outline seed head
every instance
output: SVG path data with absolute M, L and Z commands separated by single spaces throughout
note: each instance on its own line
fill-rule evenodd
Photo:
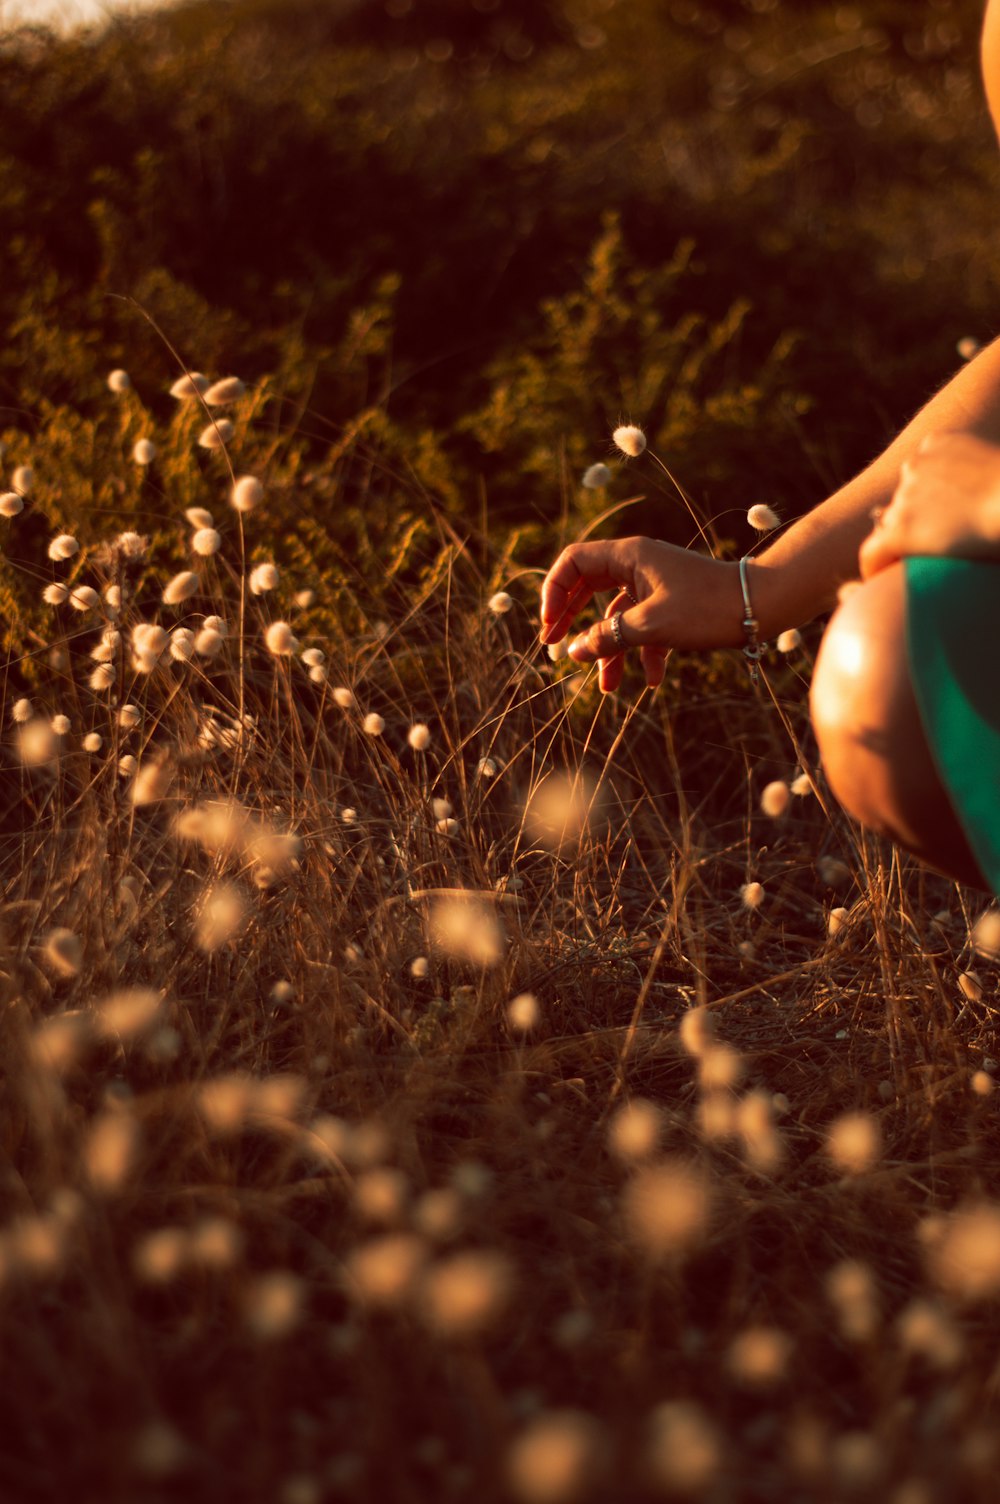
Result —
M 231 504 L 237 512 L 248 513 L 254 511 L 264 499 L 264 491 L 261 482 L 255 477 L 247 475 L 238 478 L 233 487 L 231 495 Z
M 251 1334 L 261 1341 L 277 1341 L 289 1335 L 299 1326 L 304 1314 L 305 1298 L 305 1285 L 301 1279 L 288 1271 L 276 1270 L 256 1277 L 246 1290 L 244 1298 L 244 1321 Z
M 70 534 L 61 534 L 52 539 L 48 547 L 48 556 L 51 560 L 58 561 L 67 560 L 79 552 L 79 542 Z
M 164 761 L 151 761 L 142 765 L 137 769 L 131 790 L 131 798 L 134 806 L 141 807 L 162 801 L 169 793 L 173 780 L 173 769 Z
M 193 645 L 195 654 L 208 658 L 214 658 L 220 653 L 223 646 L 223 637 L 217 630 L 207 627 L 202 627 L 195 636 Z
M 613 478 L 610 468 L 601 462 L 590 466 L 583 475 L 581 485 L 586 489 L 601 489 L 609 485 Z
M 31 702 L 27 697 L 22 697 L 15 701 L 11 712 L 13 721 L 17 724 L 23 724 L 27 722 L 33 714 L 33 707 Z
M 69 604 L 76 610 L 82 614 L 98 608 L 101 604 L 100 596 L 94 588 L 86 585 L 79 585 L 72 590 L 69 597 Z
M 356 702 L 355 696 L 352 690 L 345 686 L 337 686 L 332 692 L 332 697 L 337 705 L 341 708 L 346 710 L 352 708 Z
M 496 776 L 498 770 L 496 762 L 491 757 L 482 757 L 477 764 L 476 773 L 483 778 L 492 778 Z
M 514 604 L 513 598 L 506 592 L 500 591 L 493 594 L 488 603 L 489 609 L 495 614 L 500 615 L 505 614 L 511 610 Z
M 747 521 L 751 528 L 762 533 L 772 530 L 778 526 L 781 520 L 779 514 L 767 504 L 759 503 L 750 507 L 747 514 Z
M 304 650 L 301 655 L 302 662 L 308 667 L 316 667 L 325 665 L 325 655 L 321 649 L 314 647 L 309 647 Z
M 421 1317 L 433 1331 L 446 1339 L 459 1340 L 469 1338 L 496 1324 L 511 1296 L 513 1284 L 513 1272 L 508 1260 L 499 1252 L 468 1250 L 443 1259 L 431 1267 L 420 1281 L 416 1304 Z
M 164 605 L 178 605 L 189 599 L 196 594 L 199 588 L 199 578 L 197 574 L 191 571 L 181 571 L 172 578 L 164 589 L 162 599 Z
M 411 1233 L 387 1233 L 360 1245 L 346 1259 L 345 1268 L 356 1296 L 362 1304 L 377 1308 L 392 1308 L 401 1305 L 408 1297 L 427 1260 L 427 1246 L 422 1240 Z
M 1000 959 L 1000 909 L 990 909 L 980 915 L 973 925 L 971 939 L 976 953 L 985 959 L 995 961 Z
M 238 400 L 246 390 L 244 382 L 236 377 L 232 376 L 217 381 L 208 387 L 203 393 L 204 400 L 208 406 L 222 406 L 230 404 Z
M 646 449 L 646 438 L 642 429 L 634 425 L 621 425 L 615 429 L 612 435 L 613 442 L 621 452 L 630 457 L 636 458 Z
M 34 484 L 34 473 L 32 467 L 27 465 L 23 465 L 16 468 L 11 475 L 11 489 L 22 497 L 26 497 L 31 494 Z
M 225 418 L 219 418 L 205 427 L 201 432 L 197 441 L 199 446 L 211 451 L 221 450 L 232 438 L 235 431 L 232 422 Z
M 427 725 L 422 723 L 415 723 L 410 727 L 407 738 L 409 746 L 416 751 L 424 751 L 429 747 L 431 740 L 431 734 Z
M 881 1152 L 881 1134 L 877 1120 L 865 1112 L 853 1112 L 842 1115 L 832 1123 L 827 1133 L 826 1150 L 828 1156 L 836 1167 L 847 1174 L 862 1174 L 875 1164 Z
M 183 375 L 175 380 L 169 390 L 169 394 L 177 400 L 188 400 L 196 398 L 205 393 L 209 385 L 208 378 L 199 372 L 191 372 Z
M 185 509 L 185 517 L 194 529 L 210 528 L 214 526 L 214 520 L 211 512 L 201 507 L 193 506 Z
M 64 714 L 56 714 L 51 721 L 51 728 L 55 735 L 62 737 L 68 734 L 71 728 L 71 722 L 69 717 Z
M 271 623 L 267 628 L 265 634 L 265 641 L 268 651 L 274 656 L 288 656 L 293 653 L 296 642 L 294 635 L 290 626 L 287 622 L 278 620 Z
M 938 1234 L 929 1240 L 928 1261 L 933 1279 L 947 1291 L 963 1299 L 973 1301 L 991 1297 L 1000 1287 L 1000 1207 L 984 1201 L 957 1212 L 946 1218 Z
M 147 466 L 153 462 L 157 452 L 155 444 L 149 438 L 140 438 L 135 444 L 132 451 L 132 458 L 139 466 Z
M 606 1438 L 600 1426 L 590 1415 L 578 1410 L 549 1410 L 531 1420 L 510 1446 L 506 1461 L 508 1491 L 519 1504 L 573 1504 L 594 1492 L 595 1482 L 605 1472 L 607 1456 Z
M 514 1033 L 525 1034 L 537 1028 L 541 1020 L 541 1010 L 536 997 L 531 993 L 522 993 L 513 998 L 507 1008 L 507 1024 Z
M 17 492 L 11 491 L 0 495 L 0 516 L 7 518 L 12 518 L 23 511 L 23 499 Z
M 409 972 L 412 977 L 417 980 L 423 980 L 429 975 L 429 964 L 428 959 L 424 956 L 418 956 L 410 963 Z
M 109 614 L 116 615 L 120 609 L 122 602 L 122 587 L 117 583 L 112 583 L 107 586 L 104 592 L 104 599 L 109 611 Z
M 957 352 L 964 361 L 972 360 L 979 351 L 981 347 L 979 342 L 976 338 L 969 336 L 965 336 L 958 341 L 956 347 Z
M 120 394 L 130 391 L 132 386 L 131 380 L 127 371 L 121 368 L 110 371 L 107 380 L 108 389 L 113 393 Z
M 473 898 L 455 897 L 439 899 L 431 907 L 428 918 L 428 934 L 432 944 L 437 950 L 457 959 L 463 959 L 485 967 L 496 965 L 503 958 L 505 937 L 501 921 L 495 905 Z
M 89 753 L 94 753 L 99 752 L 103 744 L 103 739 L 99 733 L 95 732 L 90 732 L 85 735 L 82 742 L 83 749 Z
M 210 527 L 203 527 L 194 532 L 191 541 L 192 550 L 198 555 L 206 557 L 213 555 L 218 551 L 221 545 L 221 536 L 218 531 Z
M 656 1407 L 649 1416 L 646 1461 L 651 1478 L 668 1494 L 694 1497 L 706 1492 L 720 1470 L 725 1452 L 718 1432 L 699 1405 L 684 1400 L 667 1402 Z
M 711 1188 L 703 1173 L 693 1164 L 680 1159 L 669 1159 L 639 1170 L 623 1192 L 622 1209 L 627 1228 L 635 1241 L 650 1257 L 658 1259 L 682 1253 L 701 1240 L 707 1231 L 711 1212 Z
M 362 729 L 367 734 L 374 737 L 381 735 L 385 727 L 385 722 L 383 717 L 377 713 L 371 712 L 365 716 Z
M 802 641 L 801 634 L 798 629 L 792 628 L 779 633 L 776 643 L 778 650 L 784 654 L 789 654 L 797 650 L 801 645 Z
M 636 1162 L 647 1159 L 655 1153 L 659 1146 L 664 1126 L 664 1113 L 658 1105 L 644 1098 L 635 1098 L 617 1111 L 610 1122 L 608 1130 L 608 1143 L 611 1150 L 617 1157 L 627 1162 Z
M 261 595 L 277 588 L 279 581 L 279 575 L 276 566 L 270 562 L 257 565 L 251 572 L 249 578 L 249 587 L 252 594 Z
M 765 895 L 765 891 L 761 883 L 755 881 L 743 885 L 740 890 L 740 894 L 743 906 L 752 911 L 758 910 L 762 905 Z
M 793 779 L 790 785 L 791 794 L 797 797 L 805 797 L 809 795 L 813 792 L 813 785 L 809 776 L 806 772 L 802 772 Z
M 762 792 L 760 806 L 763 813 L 771 818 L 777 819 L 787 811 L 790 798 L 790 791 L 788 785 L 779 779 L 767 784 Z
M 974 971 L 969 970 L 960 974 L 958 979 L 959 987 L 964 997 L 970 1001 L 976 1002 L 981 1001 L 983 994 L 981 979 Z
M 88 682 L 91 689 L 98 693 L 108 691 L 114 682 L 115 676 L 114 666 L 110 663 L 99 663 L 90 675 Z
M 83 1147 L 83 1165 L 91 1185 L 97 1192 L 107 1195 L 120 1190 L 134 1167 L 140 1145 L 139 1126 L 129 1113 L 115 1110 L 104 1113 L 94 1121 Z
M 248 907 L 241 891 L 234 883 L 220 882 L 207 889 L 197 907 L 195 918 L 195 936 L 198 947 L 208 953 L 216 950 L 239 934 L 244 928 L 248 918 Z
M 189 662 L 194 653 L 194 634 L 191 629 L 177 626 L 171 634 L 169 646 L 170 657 L 179 662 Z
M 848 908 L 841 906 L 835 906 L 829 913 L 827 924 L 828 935 L 833 938 L 840 934 L 848 925 L 850 916 Z

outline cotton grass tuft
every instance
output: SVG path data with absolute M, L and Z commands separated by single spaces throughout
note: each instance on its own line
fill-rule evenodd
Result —
M 198 371 L 184 374 L 176 379 L 169 389 L 169 393 L 175 400 L 182 401 L 196 399 L 207 391 L 209 385 L 208 378 Z
M 430 728 L 425 723 L 415 723 L 410 727 L 407 738 L 409 746 L 416 751 L 425 751 L 429 747 L 431 740 Z
M 199 577 L 194 571 L 181 571 L 172 578 L 164 589 L 162 595 L 162 600 L 165 605 L 178 605 L 188 600 L 198 592 L 199 586 Z
M 56 561 L 66 561 L 78 553 L 80 545 L 76 538 L 68 534 L 59 534 L 49 542 L 47 553 L 50 559 Z
M 231 504 L 236 511 L 243 513 L 249 513 L 257 509 L 264 498 L 264 490 L 260 481 L 255 476 L 245 475 L 238 478 L 233 486 L 230 498 Z
M 548 1411 L 532 1420 L 510 1445 L 506 1461 L 507 1485 L 512 1496 L 521 1504 L 570 1504 L 593 1493 L 607 1464 L 607 1443 L 603 1429 L 593 1417 L 582 1411 L 565 1409 Z
M 743 885 L 740 890 L 741 901 L 744 907 L 754 912 L 760 909 L 765 897 L 765 891 L 762 884 L 758 881 L 752 881 Z
M 132 457 L 136 464 L 144 467 L 150 465 L 156 457 L 157 451 L 155 443 L 147 438 L 141 438 L 135 442 L 132 452 Z
M 541 1021 L 541 1008 L 534 994 L 527 992 L 515 996 L 507 1006 L 506 1015 L 509 1028 L 515 1033 L 526 1034 L 536 1029 Z
M 266 562 L 257 566 L 251 571 L 248 582 L 251 593 L 256 596 L 264 594 L 277 588 L 279 581 L 279 574 L 275 565 L 271 562 Z
M 210 451 L 217 451 L 222 449 L 233 437 L 235 430 L 231 421 L 225 418 L 219 418 L 202 429 L 197 441 L 199 446 Z
M 780 818 L 787 810 L 790 800 L 790 791 L 788 785 L 780 779 L 767 783 L 761 794 L 760 807 L 763 813 L 770 818 L 775 819 Z
M 597 463 L 592 465 L 584 472 L 581 483 L 583 488 L 591 490 L 603 489 L 610 484 L 613 478 L 612 472 L 608 466 L 602 463 Z
M 193 551 L 200 556 L 208 557 L 217 553 L 221 545 L 221 536 L 218 531 L 210 527 L 203 527 L 195 531 L 191 539 L 191 546 Z
M 7 518 L 12 518 L 20 514 L 24 507 L 24 501 L 17 492 L 11 491 L 0 495 L 0 516 Z
M 383 732 L 385 728 L 385 722 L 383 717 L 375 712 L 371 712 L 365 715 L 362 725 L 362 728 L 365 734 L 374 737 L 380 736 Z
M 132 383 L 129 375 L 126 370 L 119 368 L 111 371 L 107 378 L 108 389 L 115 394 L 122 394 L 132 390 Z
M 514 599 L 506 591 L 498 591 L 491 596 L 488 602 L 488 608 L 494 615 L 503 615 L 509 612 L 514 606 Z
M 197 946 L 205 952 L 213 952 L 240 935 L 248 922 L 249 912 L 246 899 L 242 891 L 232 882 L 220 881 L 207 889 L 196 907 L 194 922 L 194 933 Z
M 761 533 L 770 531 L 779 526 L 781 520 L 779 514 L 767 504 L 759 503 L 750 507 L 747 513 L 747 521 L 751 528 Z
M 621 425 L 613 431 L 612 438 L 614 443 L 621 452 L 630 457 L 638 457 L 646 449 L 646 438 L 642 429 L 634 425 Z
M 205 402 L 208 406 L 221 406 L 228 405 L 238 400 L 246 391 L 245 383 L 237 377 L 231 376 L 219 380 L 209 386 L 202 394 Z
M 802 644 L 801 631 L 792 627 L 781 632 L 776 641 L 777 650 L 786 655 L 798 650 Z
M 289 656 L 295 651 L 296 640 L 290 625 L 284 621 L 279 620 L 271 623 L 265 631 L 265 643 L 268 650 L 274 657 Z
M 610 1121 L 608 1129 L 608 1144 L 612 1153 L 627 1163 L 638 1162 L 649 1158 L 658 1150 L 665 1125 L 664 1113 L 658 1105 L 644 1098 L 635 1098 L 617 1111 Z
M 12 490 L 22 497 L 29 497 L 34 487 L 34 472 L 32 467 L 28 465 L 16 467 L 11 476 L 10 482 Z

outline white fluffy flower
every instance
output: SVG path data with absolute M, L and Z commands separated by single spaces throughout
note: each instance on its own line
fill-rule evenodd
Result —
M 162 596 L 163 603 L 167 605 L 174 605 L 179 604 L 189 599 L 198 592 L 199 584 L 199 579 L 197 574 L 191 571 L 181 571 L 170 580 L 164 589 Z
M 96 692 L 105 692 L 111 688 L 115 678 L 114 666 L 109 663 L 99 663 L 90 675 L 88 680 L 90 688 Z
M 780 779 L 767 783 L 761 794 L 760 805 L 762 812 L 770 818 L 779 818 L 787 810 L 790 798 L 790 793 L 788 785 Z
M 104 592 L 104 600 L 109 609 L 112 613 L 116 613 L 120 610 L 122 603 L 122 589 L 120 585 L 116 583 L 112 583 L 107 586 Z
M 61 737 L 67 735 L 71 728 L 71 722 L 69 717 L 64 714 L 58 714 L 52 717 L 51 723 L 51 728 L 55 735 Z
M 790 654 L 801 646 L 802 638 L 798 629 L 792 628 L 781 632 L 776 641 L 777 649 L 784 654 Z
M 198 439 L 198 446 L 213 451 L 223 448 L 232 438 L 235 430 L 231 420 L 220 418 L 206 426 L 201 432 Z
M 363 723 L 363 729 L 366 734 L 373 736 L 377 736 L 381 735 L 385 727 L 385 722 L 383 717 L 377 713 L 371 712 L 365 716 Z
M 257 508 L 263 500 L 264 492 L 261 482 L 255 477 L 247 475 L 238 478 L 233 487 L 231 495 L 231 503 L 235 510 L 245 513 L 249 513 Z
M 780 523 L 780 517 L 776 511 L 768 505 L 763 503 L 759 503 L 750 507 L 747 513 L 747 521 L 751 528 L 760 532 L 765 532 L 775 529 Z
M 31 701 L 27 697 L 23 697 L 16 700 L 12 708 L 12 719 L 17 724 L 24 724 L 30 719 L 33 713 L 33 707 Z
M 613 441 L 620 451 L 631 457 L 637 457 L 646 449 L 646 438 L 642 429 L 634 425 L 621 425 L 615 429 L 612 436 Z
M 761 882 L 753 881 L 744 884 L 740 890 L 741 901 L 745 907 L 753 911 L 760 908 L 766 895 Z
M 194 654 L 194 633 L 190 628 L 178 627 L 171 634 L 169 649 L 171 658 L 179 662 L 188 662 Z
M 212 513 L 204 508 L 193 506 L 186 509 L 184 515 L 192 527 L 198 529 L 214 527 L 214 521 Z
M 118 767 L 119 775 L 123 777 L 131 777 L 135 772 L 138 764 L 135 756 L 131 754 L 126 754 L 119 758 Z
M 965 336 L 958 341 L 956 346 L 957 352 L 963 360 L 972 360 L 981 348 L 979 341 L 975 337 L 969 336 Z
M 308 667 L 322 666 L 325 662 L 325 655 L 322 650 L 316 647 L 309 647 L 304 650 L 301 656 L 302 662 Z
M 11 489 L 23 497 L 30 495 L 34 485 L 34 473 L 32 467 L 27 465 L 16 467 L 11 476 Z
M 322 684 L 326 682 L 327 678 L 327 670 L 324 664 L 314 665 L 308 669 L 308 676 L 311 682 L 315 684 Z
M 613 477 L 610 468 L 601 462 L 590 466 L 584 473 L 581 484 L 586 489 L 601 489 L 609 485 Z
M 485 778 L 492 778 L 496 776 L 498 769 L 497 765 L 494 759 L 489 757 L 483 757 L 478 761 L 476 771 L 479 776 Z
M 341 708 L 345 710 L 352 708 L 356 703 L 354 694 L 352 690 L 345 686 L 337 686 L 332 692 L 332 696 L 336 704 Z
M 144 437 L 136 441 L 132 451 L 132 458 L 139 466 L 148 466 L 155 459 L 157 451 L 154 443 L 149 439 Z
M 195 398 L 201 395 L 207 390 L 209 385 L 208 378 L 199 372 L 191 372 L 183 375 L 175 380 L 169 390 L 171 396 L 178 400 L 187 400 Z
M 223 637 L 217 630 L 207 627 L 202 627 L 194 638 L 194 650 L 197 655 L 209 658 L 214 658 L 220 653 L 223 646 Z
M 76 538 L 68 534 L 60 534 L 51 540 L 48 546 L 48 557 L 55 561 L 64 561 L 74 556 L 79 550 L 79 544 Z
M 195 531 L 191 539 L 191 545 L 194 552 L 201 556 L 206 557 L 213 555 L 218 551 L 221 545 L 221 536 L 218 531 L 211 527 L 203 527 Z
M 295 637 L 288 622 L 278 620 L 271 623 L 267 628 L 265 634 L 265 642 L 269 652 L 275 656 L 287 656 L 294 651 Z
M 229 404 L 239 399 L 244 393 L 246 389 L 243 381 L 236 377 L 232 376 L 217 381 L 208 387 L 203 393 L 206 404 L 210 406 L 221 406 Z
M 279 574 L 275 564 L 268 562 L 256 566 L 251 572 L 249 578 L 249 587 L 252 594 L 260 595 L 275 589 L 279 582 Z
M 133 531 L 124 531 L 115 538 L 113 547 L 122 558 L 131 561 L 138 561 L 144 557 L 148 547 L 148 539 Z
M 96 753 L 102 748 L 103 740 L 100 734 L 92 731 L 84 736 L 82 743 L 83 749 L 89 753 Z
M 57 606 L 63 604 L 68 599 L 69 589 L 64 583 L 53 583 L 46 586 L 43 592 L 43 601 L 50 606 Z
M 93 610 L 100 606 L 101 602 L 98 592 L 92 587 L 85 585 L 75 587 L 70 593 L 69 602 L 74 609 L 82 613 Z
M 489 609 L 495 614 L 500 615 L 505 614 L 511 610 L 514 604 L 513 598 L 506 592 L 500 591 L 493 594 L 488 603 Z
M 23 499 L 17 492 L 11 491 L 0 495 L 0 517 L 11 518 L 23 512 Z
M 136 728 L 141 722 L 141 711 L 137 705 L 130 703 L 126 703 L 120 707 L 117 718 L 119 726 L 126 730 Z
M 407 738 L 409 746 L 416 751 L 425 751 L 430 744 L 431 736 L 429 727 L 422 723 L 415 723 L 410 727 Z
M 311 607 L 316 601 L 315 591 L 307 588 L 296 592 L 294 597 L 295 605 L 300 609 L 305 610 Z
M 131 390 L 132 384 L 128 372 L 119 368 L 110 372 L 107 379 L 107 385 L 110 391 L 116 394 L 121 394 Z

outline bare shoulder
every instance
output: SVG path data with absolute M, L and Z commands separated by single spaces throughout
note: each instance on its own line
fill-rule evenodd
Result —
M 981 43 L 981 62 L 987 101 L 997 132 L 1000 136 L 1000 0 L 987 0 Z

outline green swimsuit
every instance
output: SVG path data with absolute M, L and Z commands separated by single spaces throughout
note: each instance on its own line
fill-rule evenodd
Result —
M 1000 898 L 1000 679 L 992 627 L 1000 618 L 1000 576 L 995 563 L 932 557 L 916 557 L 905 560 L 907 592 L 907 631 L 910 674 L 928 743 L 960 824 L 986 880 Z

